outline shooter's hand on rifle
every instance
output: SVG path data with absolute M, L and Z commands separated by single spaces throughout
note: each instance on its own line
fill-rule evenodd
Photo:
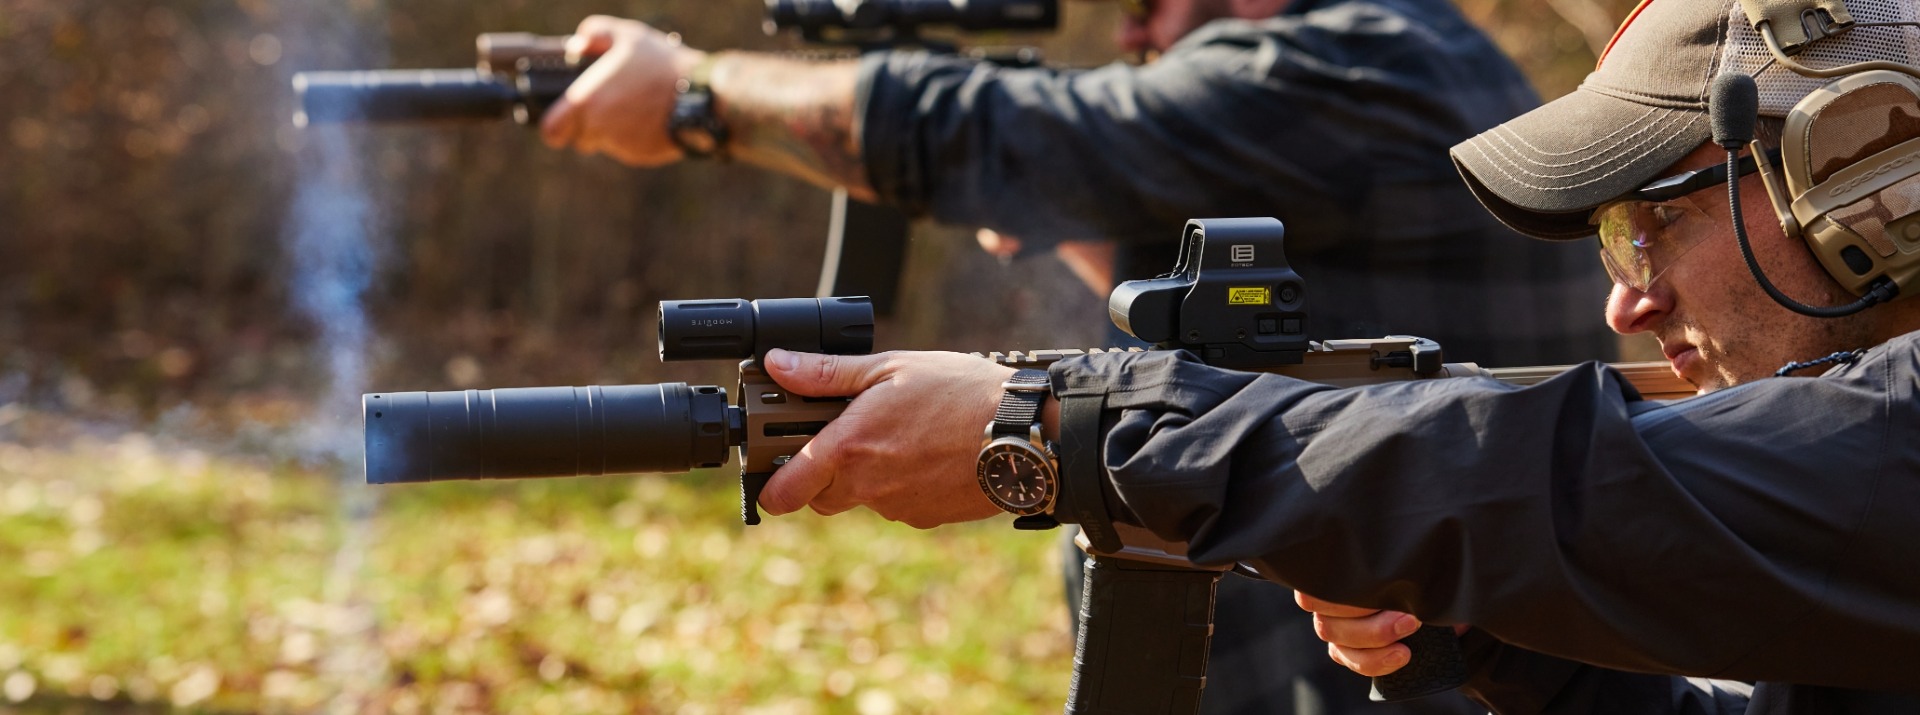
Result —
M 1329 655 L 1332 660 L 1362 675 L 1376 677 L 1396 672 L 1408 664 L 1412 650 L 1400 641 L 1421 628 L 1422 622 L 1410 614 L 1394 611 L 1356 607 L 1333 603 L 1296 591 L 1295 598 L 1300 607 L 1315 614 L 1315 633 L 1329 644 Z M 1469 627 L 1462 625 L 1454 627 L 1456 634 L 1464 633 Z
M 659 166 L 680 160 L 684 153 L 670 140 L 667 131 L 677 92 L 676 84 L 706 58 L 706 53 L 683 46 L 677 36 L 664 33 L 639 21 L 596 15 L 582 20 L 566 49 L 570 58 L 599 57 L 566 91 L 563 98 L 548 110 L 541 128 L 544 141 L 553 148 L 572 147 L 584 156 L 604 153 L 623 163 L 641 167 Z
M 854 60 L 814 61 L 745 52 L 708 53 L 682 46 L 676 38 L 637 21 L 595 15 L 582 21 L 568 48 L 570 57 L 598 57 L 547 114 L 541 130 L 546 143 L 555 148 L 571 146 L 583 154 L 605 154 L 632 166 L 657 166 L 678 161 L 687 154 L 668 132 L 684 80 L 697 90 L 703 82 L 707 96 L 704 109 L 694 103 L 682 108 L 694 117 L 683 124 L 707 128 L 682 137 L 709 153 L 794 176 L 825 188 L 843 188 L 855 199 L 873 203 L 875 197 L 853 128 L 859 65 Z
M 892 352 L 869 356 L 823 355 L 775 350 L 768 354 L 764 367 L 778 384 L 796 393 L 812 397 L 855 396 L 851 404 L 774 475 L 760 496 L 761 507 L 771 514 L 787 514 L 807 505 L 822 514 L 834 514 L 863 505 L 884 517 L 920 528 L 987 518 L 1002 513 L 982 493 L 974 473 L 984 425 L 991 423 L 1006 381 L 1015 370 L 968 354 L 931 352 Z

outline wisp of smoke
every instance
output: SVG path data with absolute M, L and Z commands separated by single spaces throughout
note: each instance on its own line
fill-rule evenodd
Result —
M 292 297 L 296 310 L 318 328 L 319 344 L 327 370 L 329 387 L 320 405 L 331 433 L 346 438 L 345 443 L 320 445 L 326 456 L 345 461 L 352 458 L 358 445 L 352 426 L 338 423 L 357 414 L 358 397 L 366 388 L 365 347 L 371 337 L 363 299 L 374 269 L 374 254 L 368 238 L 379 230 L 366 188 L 366 178 L 358 169 L 354 147 L 339 125 L 307 128 L 309 143 L 290 218 L 288 255 L 292 269 Z
M 372 336 L 363 300 L 380 257 L 373 241 L 386 235 L 372 192 L 375 176 L 362 170 L 360 149 L 342 125 L 307 127 L 300 155 L 300 173 L 285 231 L 293 308 L 317 328 L 318 346 L 327 370 L 327 388 L 313 418 L 306 452 L 338 475 L 345 537 L 325 581 L 322 596 L 335 617 L 322 675 L 336 691 L 326 710 L 343 713 L 365 710 L 373 692 L 385 685 L 387 666 L 374 612 L 361 593 L 361 580 L 378 498 L 363 482 L 358 401 L 367 386 L 366 348 Z M 336 48 L 362 49 L 353 18 L 302 17 L 329 10 L 293 0 L 282 2 L 296 28 L 334 27 L 340 36 L 302 38 Z M 359 62 L 379 53 L 353 52 Z M 335 6 L 331 12 L 351 11 Z

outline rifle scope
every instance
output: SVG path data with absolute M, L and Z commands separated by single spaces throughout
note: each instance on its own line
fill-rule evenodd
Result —
M 715 386 L 664 383 L 649 385 L 515 388 L 430 392 L 371 393 L 363 396 L 367 483 L 673 472 L 722 466 L 727 460 L 727 449 L 746 444 L 748 419 L 741 407 L 729 405 L 727 391 Z M 737 359 L 761 356 L 773 347 L 851 355 L 872 350 L 873 315 L 866 298 L 810 299 L 675 301 L 662 302 L 659 339 L 663 359 Z M 762 437 L 780 437 L 779 428 L 764 428 Z
M 829 29 L 916 28 L 926 26 L 949 26 L 965 31 L 1028 30 L 1051 30 L 1058 25 L 1058 0 L 853 0 L 767 0 L 767 22 L 769 31 L 796 29 L 810 35 Z

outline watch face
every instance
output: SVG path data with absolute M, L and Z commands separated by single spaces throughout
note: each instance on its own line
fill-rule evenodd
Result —
M 978 478 L 982 487 L 1002 509 L 1021 515 L 1042 513 L 1052 506 L 1057 485 L 1053 467 L 1046 457 L 1025 440 L 1003 439 L 990 444 L 983 452 L 978 463 Z

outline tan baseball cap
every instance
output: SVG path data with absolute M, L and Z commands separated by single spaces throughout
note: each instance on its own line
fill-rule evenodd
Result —
M 1827 81 L 1803 76 L 1775 64 L 1737 0 L 1644 0 L 1625 20 L 1593 71 L 1576 91 L 1455 146 L 1451 156 L 1479 200 L 1504 223 L 1522 233 L 1541 239 L 1570 240 L 1594 235 L 1588 221 L 1591 210 L 1647 183 L 1711 138 L 1708 91 L 1716 74 L 1729 70 L 1754 75 L 1760 92 L 1760 115 L 1782 117 L 1804 96 Z M 1826 68 L 1874 58 L 1913 63 L 1920 57 L 1920 29 L 1872 24 L 1920 21 L 1920 3 L 1913 0 L 1846 0 L 1845 7 L 1859 27 L 1810 44 L 1795 59 L 1808 66 Z

